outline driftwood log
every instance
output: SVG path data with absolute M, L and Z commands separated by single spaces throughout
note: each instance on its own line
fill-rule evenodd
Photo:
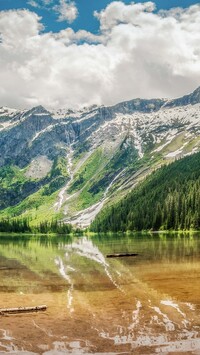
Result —
M 7 267 L 3 266 L 4 267 L 0 267 L 0 270 L 11 270 L 12 268 L 11 267 Z
M 109 254 L 105 257 L 110 258 L 125 257 L 134 256 L 138 256 L 138 253 L 119 253 L 115 254 Z
M 9 314 L 25 313 L 30 312 L 44 311 L 48 308 L 47 307 L 46 305 L 40 305 L 42 306 L 30 307 L 26 307 L 10 308 L 4 308 L 0 309 L 0 315 Z

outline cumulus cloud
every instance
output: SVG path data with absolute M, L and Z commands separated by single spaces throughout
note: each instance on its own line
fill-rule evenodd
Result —
M 95 16 L 99 19 L 100 23 L 101 30 L 109 30 L 121 23 L 127 24 L 131 23 L 133 25 L 137 23 L 137 18 L 140 18 L 140 20 L 145 18 L 145 13 L 149 14 L 153 12 L 155 9 L 155 4 L 152 2 L 140 3 L 136 4 L 126 5 L 123 2 L 115 1 L 108 5 L 106 9 L 107 10 L 104 10 L 99 13 L 95 11 L 93 16 Z M 150 17 L 151 16 L 146 16 L 147 21 Z
M 70 23 L 72 22 L 77 18 L 78 14 L 78 10 L 75 3 L 73 1 L 65 0 L 60 0 L 59 5 L 55 5 L 53 8 L 59 15 L 58 20 L 59 22 L 66 21 Z
M 9 11 L 0 12 L 0 31 L 1 35 L 0 50 L 0 105 L 6 105 L 14 107 L 29 107 L 40 104 L 48 108 L 57 107 L 79 107 L 83 105 L 100 104 L 108 105 L 137 97 L 147 98 L 158 97 L 176 97 L 191 91 L 200 85 L 200 4 L 194 5 L 186 9 L 179 8 L 168 11 L 156 12 L 154 3 L 150 2 L 126 5 L 121 1 L 111 3 L 99 13 L 94 13 L 100 22 L 99 36 L 83 30 L 74 32 L 70 27 L 57 33 L 44 33 L 41 18 L 34 13 L 27 10 Z

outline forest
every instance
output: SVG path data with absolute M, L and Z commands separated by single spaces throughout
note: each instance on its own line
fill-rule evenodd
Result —
M 176 161 L 157 170 L 150 175 L 123 199 L 115 205 L 106 207 L 99 213 L 91 225 L 91 231 L 98 232 L 107 232 L 153 230 L 187 230 L 192 229 L 196 230 L 200 229 L 200 153 L 195 154 Z
M 20 219 L 15 218 L 17 219 L 4 219 L 0 220 L 0 232 L 19 233 L 39 233 L 46 234 L 50 233 L 63 234 L 69 234 L 73 232 L 75 232 L 75 230 L 73 230 L 72 225 L 61 222 L 55 219 L 49 222 L 50 221 L 44 221 L 35 226 L 31 226 L 28 218 L 18 218 Z

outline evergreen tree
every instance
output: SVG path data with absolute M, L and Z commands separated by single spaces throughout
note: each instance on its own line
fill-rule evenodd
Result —
M 164 229 L 171 229 L 175 230 L 182 229 L 200 229 L 200 153 L 195 154 L 184 158 L 161 168 L 153 173 L 122 200 L 113 206 L 103 209 L 95 219 L 91 226 L 91 230 L 101 232 L 114 231 L 112 232 L 131 230 L 129 231 L 151 229 L 155 230 Z

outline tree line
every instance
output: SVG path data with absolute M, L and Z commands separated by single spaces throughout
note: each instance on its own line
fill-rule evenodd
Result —
M 73 232 L 77 232 L 73 228 L 71 224 L 67 224 L 57 220 L 47 221 L 40 222 L 39 224 L 35 226 L 31 226 L 28 218 L 20 218 L 12 219 L 6 218 L 0 220 L 0 232 L 21 233 L 41 233 L 46 234 L 50 233 L 65 234 L 69 234 Z

